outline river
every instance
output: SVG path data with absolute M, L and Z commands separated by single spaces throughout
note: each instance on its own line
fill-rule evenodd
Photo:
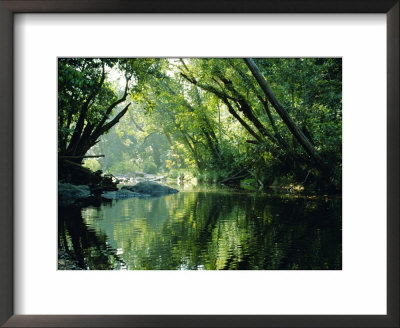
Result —
M 59 254 L 58 269 L 97 270 L 216 270 L 222 269 L 265 270 L 340 270 L 342 266 L 342 235 L 341 198 L 337 197 L 268 193 L 260 193 L 245 191 L 238 191 L 211 186 L 182 189 L 179 193 L 156 198 L 133 198 L 99 203 L 84 207 L 60 207 L 58 218 L 58 244 Z

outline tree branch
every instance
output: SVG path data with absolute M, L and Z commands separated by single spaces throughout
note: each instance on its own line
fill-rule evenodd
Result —
M 131 104 L 130 102 L 120 113 L 115 116 L 115 118 L 106 124 L 100 129 L 96 131 L 94 131 L 90 138 L 93 141 L 97 140 L 97 138 L 106 132 L 111 128 L 117 123 L 118 123 L 120 119 L 124 116 L 128 109 Z
M 131 77 L 128 78 L 127 74 L 125 77 L 126 81 L 126 83 L 123 96 L 119 99 L 111 104 L 107 109 L 102 119 L 97 125 L 93 133 L 95 135 L 101 130 L 104 124 L 108 118 L 114 108 L 119 104 L 125 101 L 128 93 L 128 87 L 129 81 Z

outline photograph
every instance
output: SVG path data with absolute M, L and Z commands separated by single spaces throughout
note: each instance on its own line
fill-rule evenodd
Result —
M 0 258 L 0 327 L 12 327 L 304 327 L 399 327 L 399 53 L 399 0 L 310 1 L 292 0 L 195 2 L 147 0 L 36 1 L 0 0 L 0 87 L 1 199 Z
M 115 58 L 59 57 L 57 61 L 58 200 L 58 251 L 57 270 L 342 270 L 342 57 L 222 58 Z

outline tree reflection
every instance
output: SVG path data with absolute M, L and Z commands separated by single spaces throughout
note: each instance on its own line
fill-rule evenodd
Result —
M 236 193 L 206 192 L 185 192 L 160 198 L 150 199 L 132 199 L 114 202 L 112 206 L 104 205 L 82 209 L 82 214 L 85 221 L 64 220 L 64 225 L 71 235 L 71 242 L 62 242 L 71 246 L 81 267 L 100 268 L 102 262 L 105 269 L 119 269 L 121 263 L 110 250 L 110 246 L 119 250 L 120 257 L 129 269 L 211 269 L 341 269 L 341 201 L 332 199 L 328 200 L 321 199 L 270 197 Z M 60 238 L 64 236 L 61 228 Z
M 59 269 L 79 269 L 102 270 L 123 269 L 124 263 L 116 254 L 116 250 L 109 246 L 107 240 L 107 236 L 94 230 L 89 228 L 84 222 L 81 213 L 81 207 L 72 206 L 67 208 L 60 207 L 58 213 L 58 228 L 59 242 L 58 246 L 59 252 Z

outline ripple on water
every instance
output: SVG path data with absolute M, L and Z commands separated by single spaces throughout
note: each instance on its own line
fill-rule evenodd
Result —
M 245 193 L 228 192 L 224 191 L 182 192 L 164 197 L 143 199 L 135 198 L 120 200 L 97 207 L 88 207 L 77 210 L 67 210 L 59 213 L 59 232 L 60 248 L 63 254 L 71 254 L 67 261 L 76 261 L 82 264 L 82 268 L 99 269 L 157 269 L 196 270 L 235 269 L 341 269 L 341 199 L 324 200 L 303 198 L 275 197 Z

